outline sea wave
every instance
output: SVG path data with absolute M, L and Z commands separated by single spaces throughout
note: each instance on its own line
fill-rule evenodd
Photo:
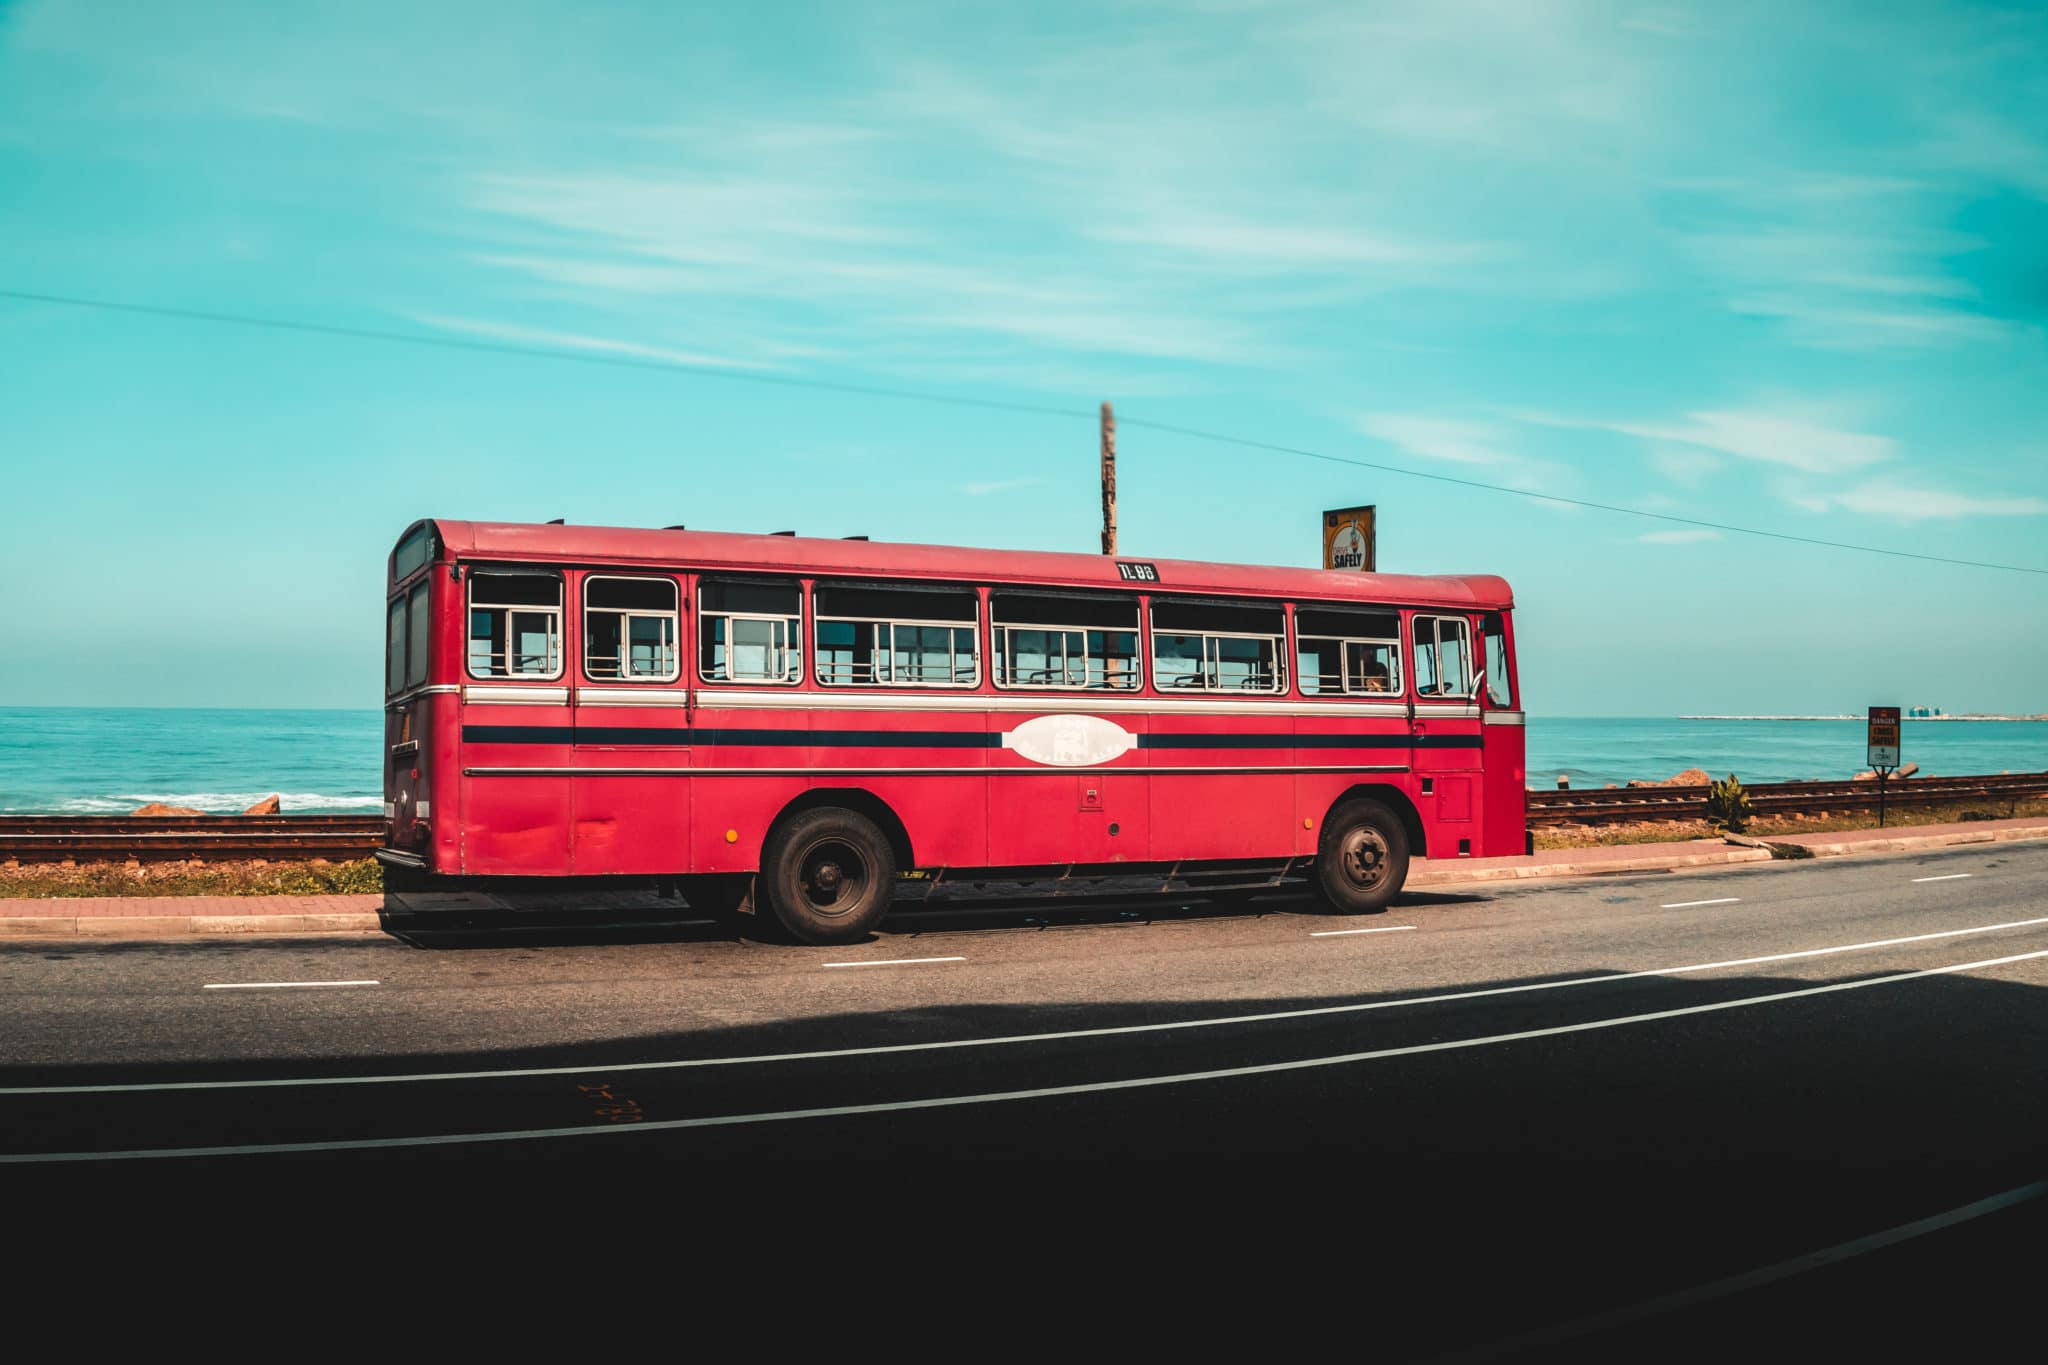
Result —
M 227 793 L 201 792 L 197 793 L 134 793 L 63 798 L 40 805 L 0 805 L 0 811 L 17 814 L 49 813 L 54 814 L 109 815 L 130 813 L 141 805 L 152 803 L 190 807 L 211 813 L 239 813 L 273 795 L 278 795 L 282 812 L 316 812 L 382 811 L 382 795 L 345 795 L 299 792 L 261 792 Z

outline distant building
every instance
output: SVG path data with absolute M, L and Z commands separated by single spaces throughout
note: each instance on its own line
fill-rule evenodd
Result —
M 1907 707 L 1904 713 L 1907 718 L 1943 718 L 1947 713 L 1938 707 L 1922 706 Z

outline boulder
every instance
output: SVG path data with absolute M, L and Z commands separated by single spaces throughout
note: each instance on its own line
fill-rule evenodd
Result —
M 1697 767 L 1693 767 L 1680 772 L 1661 784 L 1668 786 L 1704 786 L 1711 785 L 1713 778 L 1705 771 Z
M 276 815 L 280 813 L 281 805 L 279 795 L 271 795 L 246 809 L 242 814 L 254 816 Z
M 201 816 L 207 813 L 194 808 L 151 802 L 131 812 L 131 816 L 146 817 L 171 816 Z

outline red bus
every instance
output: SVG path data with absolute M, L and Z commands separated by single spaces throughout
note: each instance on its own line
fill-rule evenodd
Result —
M 1383 909 L 1402 886 L 1411 854 L 1441 859 L 1525 853 L 1525 757 L 1509 585 L 1495 576 L 1424 577 L 730 533 L 422 520 L 404 532 L 389 560 L 385 871 L 398 890 L 450 886 L 459 877 L 629 876 L 674 879 L 694 906 L 762 913 L 800 942 L 861 939 L 887 912 L 899 878 L 1154 875 L 1165 884 L 1304 877 L 1329 906 L 1353 913 Z

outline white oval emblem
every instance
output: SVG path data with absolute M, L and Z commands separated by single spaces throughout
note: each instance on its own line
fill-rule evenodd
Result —
M 1137 737 L 1109 720 L 1082 714 L 1060 714 L 1035 717 L 1002 734 L 1002 746 L 1033 762 L 1057 766 L 1088 766 L 1107 763 L 1136 747 Z

